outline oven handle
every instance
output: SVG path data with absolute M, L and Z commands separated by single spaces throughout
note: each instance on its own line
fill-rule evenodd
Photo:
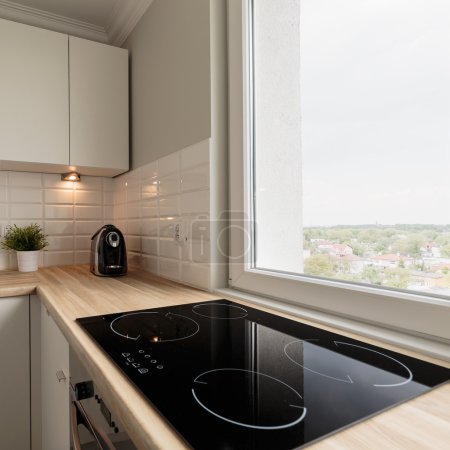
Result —
M 75 400 L 71 405 L 71 427 L 72 439 L 74 450 L 82 450 L 79 435 L 78 425 L 84 425 L 92 436 L 93 436 L 100 450 L 117 450 L 116 448 L 108 437 L 95 423 L 87 414 L 80 402 Z

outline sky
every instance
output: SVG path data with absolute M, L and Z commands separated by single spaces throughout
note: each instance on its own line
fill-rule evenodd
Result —
M 450 0 L 301 0 L 301 88 L 302 135 L 303 225 L 388 224 L 407 223 L 450 224 Z

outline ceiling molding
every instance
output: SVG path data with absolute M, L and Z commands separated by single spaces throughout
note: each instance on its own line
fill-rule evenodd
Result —
M 113 10 L 109 20 L 105 27 L 105 31 L 108 37 L 108 42 L 113 45 L 117 46 L 121 46 L 125 41 L 143 15 L 154 0 L 135 0 L 134 2 L 128 1 L 118 3 L 116 8 Z
M 11 20 L 34 26 L 68 34 L 80 37 L 105 43 L 108 42 L 108 38 L 103 27 L 49 12 L 41 10 L 7 0 L 0 0 L 0 17 Z

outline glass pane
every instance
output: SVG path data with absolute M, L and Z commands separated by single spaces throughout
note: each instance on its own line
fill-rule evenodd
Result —
M 256 267 L 286 271 L 282 253 L 269 255 L 271 234 L 260 232 L 268 227 L 265 214 L 278 202 L 286 209 L 301 210 L 297 216 L 287 214 L 287 220 L 302 236 L 285 233 L 284 217 L 279 214 L 270 224 L 271 233 L 302 253 L 293 272 L 383 286 L 450 295 L 450 48 L 450 2 L 443 0 L 282 0 L 266 17 L 263 6 L 274 2 L 257 0 L 254 12 L 254 65 L 255 175 Z M 261 83 L 266 73 L 278 74 L 277 83 L 285 109 L 260 108 L 258 99 L 267 95 L 269 85 Z M 292 198 L 294 190 L 285 195 L 295 163 L 299 168 L 295 175 L 300 185 Z M 259 166 L 271 165 L 277 160 L 277 179 L 268 179 Z M 286 117 L 295 122 L 299 129 L 283 129 L 277 122 Z M 271 135 L 272 144 L 267 147 L 265 134 Z M 270 197 L 263 191 L 270 186 Z M 289 88 L 289 83 L 299 85 L 294 89 Z M 286 155 L 296 154 L 296 161 Z

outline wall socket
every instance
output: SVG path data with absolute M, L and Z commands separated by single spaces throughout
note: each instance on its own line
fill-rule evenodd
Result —
M 185 240 L 185 227 L 183 223 L 184 222 L 176 222 L 174 225 L 174 241 L 180 244 L 184 244 Z

